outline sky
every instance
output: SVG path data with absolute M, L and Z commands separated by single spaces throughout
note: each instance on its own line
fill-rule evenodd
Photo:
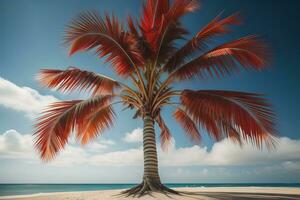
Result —
M 33 125 L 38 114 L 49 103 L 60 100 L 85 98 L 87 96 L 76 93 L 64 94 L 41 87 L 34 77 L 41 68 L 51 68 L 64 69 L 70 66 L 103 73 L 118 79 L 110 68 L 95 56 L 93 52 L 81 53 L 68 57 L 68 49 L 61 43 L 67 23 L 81 12 L 88 10 L 113 13 L 123 21 L 128 14 L 138 16 L 141 12 L 142 0 L 92 0 L 82 1 L 50 0 L 0 0 L 0 110 L 0 183 L 135 183 L 140 181 L 142 176 L 142 120 L 132 120 L 133 112 L 123 111 L 121 107 L 116 106 L 117 118 L 114 127 L 86 146 L 82 147 L 72 137 L 66 148 L 50 163 L 42 163 L 33 147 Z M 226 77 L 219 79 L 195 80 L 188 81 L 175 87 L 194 89 L 220 89 L 264 93 L 274 107 L 277 115 L 277 127 L 279 134 L 279 144 L 276 150 L 269 152 L 265 150 L 260 151 L 247 144 L 242 148 L 226 139 L 214 144 L 206 135 L 200 145 L 193 144 L 186 138 L 183 131 L 172 118 L 172 109 L 165 109 L 163 114 L 174 138 L 172 144 L 165 153 L 158 146 L 160 175 L 163 182 L 186 182 L 209 183 L 232 182 L 236 183 L 263 182 L 300 182 L 300 135 L 299 130 L 300 92 L 299 88 L 300 62 L 299 58 L 300 30 L 298 23 L 300 2 L 296 0 L 281 1 L 263 0 L 202 0 L 200 10 L 183 18 L 183 22 L 189 30 L 191 36 L 222 11 L 222 17 L 240 11 L 243 17 L 243 25 L 235 29 L 234 33 L 218 42 L 222 42 L 249 34 L 260 34 L 269 45 L 272 53 L 270 68 L 262 72 L 243 71 L 237 76 Z

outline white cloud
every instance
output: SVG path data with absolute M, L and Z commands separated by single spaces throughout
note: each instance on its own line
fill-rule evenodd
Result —
M 247 165 L 247 166 L 259 164 L 267 164 L 279 162 L 282 163 L 286 163 L 294 161 L 300 161 L 300 140 L 294 140 L 284 137 L 279 139 L 279 144 L 276 150 L 269 152 L 266 150 L 259 151 L 250 145 L 244 145 L 243 148 L 227 139 L 214 144 L 210 152 L 207 147 L 203 147 L 195 145 L 190 147 L 184 147 L 176 148 L 174 141 L 167 151 L 163 151 L 159 148 L 158 150 L 160 166 L 232 166 Z M 143 157 L 142 147 L 137 148 L 102 153 L 95 155 L 89 154 L 87 159 L 83 158 L 88 164 L 95 165 L 117 165 L 121 166 L 128 165 L 141 165 Z M 289 165 L 294 168 L 296 168 L 295 163 Z M 85 155 L 81 156 L 85 158 Z
M 271 165 L 278 162 L 282 168 L 293 170 L 300 170 L 300 140 L 295 140 L 284 137 L 278 139 L 280 140 L 276 150 L 269 152 L 266 150 L 259 151 L 250 145 L 244 145 L 243 148 L 227 139 L 221 141 L 214 144 L 210 150 L 205 146 L 177 147 L 173 141 L 167 152 L 165 152 L 158 148 L 159 160 L 161 166 L 236 166 Z M 142 165 L 143 161 L 143 156 L 142 147 L 115 151 L 109 151 L 109 148 L 116 143 L 113 141 L 99 138 L 99 140 L 82 147 L 71 142 L 57 157 L 50 165 L 70 166 L 76 164 L 85 164 L 97 166 L 131 166 Z M 33 137 L 27 134 L 21 134 L 14 130 L 9 130 L 0 135 L 0 157 L 15 159 L 23 159 L 38 160 L 36 151 L 34 152 L 32 143 Z
M 123 137 L 123 141 L 124 141 L 128 143 L 141 143 L 143 138 L 143 129 L 139 128 L 134 129 L 132 132 L 129 133 L 126 133 L 124 139 Z
M 38 113 L 47 105 L 52 102 L 57 101 L 59 100 L 54 97 L 55 96 L 47 95 L 42 95 L 37 91 L 31 88 L 27 87 L 21 87 L 1 77 L 0 78 L 0 105 L 9 108 L 19 111 L 26 112 L 27 116 L 32 117 Z
M 260 150 L 255 148 L 249 144 L 245 144 L 242 148 L 227 138 L 219 142 L 215 143 L 210 151 L 208 151 L 207 147 L 203 147 L 195 145 L 191 147 L 175 148 L 175 144 L 169 148 L 169 152 L 161 152 L 161 161 L 163 165 L 184 166 L 196 165 L 199 166 L 214 166 L 245 165 L 249 165 L 264 164 L 274 162 L 282 162 L 287 161 L 300 160 L 300 140 L 293 140 L 285 137 L 279 138 L 279 143 L 275 151 L 267 151 L 266 149 Z
M 30 134 L 23 135 L 19 133 L 15 130 L 11 129 L 12 130 L 7 130 L 7 131 L 0 135 L 0 157 L 4 158 L 17 159 L 31 159 L 34 157 L 33 146 L 33 138 Z
M 104 153 L 108 148 L 115 144 L 115 142 L 111 140 L 100 138 L 98 139 L 100 140 L 96 140 L 87 144 L 88 145 L 82 146 L 77 144 L 76 141 L 71 139 L 67 145 L 66 146 L 64 150 L 62 150 L 54 160 L 48 163 L 49 165 L 60 166 L 73 166 L 76 164 L 83 164 L 100 165 L 106 162 L 100 159 L 102 158 L 98 158 L 98 155 L 106 154 L 108 153 Z
M 128 149 L 124 151 L 117 151 L 96 155 L 91 156 L 88 160 L 88 163 L 93 165 L 108 166 L 124 166 L 137 165 L 141 165 L 143 162 L 143 155 L 142 148 L 137 148 L 139 149 Z
M 11 130 L 8 130 L 2 134 L 0 134 L 0 158 L 13 159 L 24 159 L 32 161 L 36 161 L 40 162 L 38 154 L 34 148 L 34 136 L 30 134 L 22 134 L 12 128 Z M 111 140 L 100 138 L 99 141 L 94 141 L 84 146 L 83 147 L 77 144 L 74 138 L 70 138 L 69 143 L 57 158 L 50 164 L 55 165 L 61 165 L 65 166 L 70 164 L 83 163 L 87 162 L 89 157 L 94 154 L 98 154 L 99 152 L 103 152 L 103 150 L 115 144 L 115 142 Z

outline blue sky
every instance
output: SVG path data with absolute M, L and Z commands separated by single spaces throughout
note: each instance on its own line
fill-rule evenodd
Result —
M 71 65 L 116 77 L 109 67 L 90 52 L 68 57 L 66 48 L 61 44 L 66 24 L 79 13 L 86 10 L 114 12 L 121 20 L 128 14 L 137 16 L 140 14 L 142 1 L 136 0 L 61 1 L 29 0 L 0 0 L 0 22 L 2 27 L 0 33 L 0 90 L 0 155 L 0 182 L 138 182 L 142 174 L 139 134 L 142 121 L 130 119 L 133 113 L 128 111 L 121 112 L 121 107 L 115 107 L 118 114 L 115 126 L 89 146 L 82 148 L 73 142 L 59 155 L 57 160 L 49 164 L 41 163 L 32 149 L 30 136 L 33 130 L 34 118 L 44 105 L 55 100 L 76 99 L 85 97 L 76 93 L 65 95 L 40 87 L 34 77 L 40 68 L 56 68 L 63 69 Z M 223 17 L 239 10 L 244 18 L 245 23 L 230 36 L 226 37 L 225 40 L 253 33 L 262 35 L 271 47 L 273 58 L 270 68 L 260 73 L 242 71 L 239 76 L 227 77 L 217 80 L 194 80 L 178 86 L 194 89 L 219 89 L 236 90 L 265 93 L 274 106 L 278 117 L 277 128 L 280 134 L 281 142 L 276 152 L 267 153 L 254 150 L 250 147 L 240 149 L 227 140 L 214 144 L 206 137 L 200 146 L 195 146 L 189 142 L 180 128 L 172 119 L 171 110 L 166 109 L 164 115 L 174 137 L 176 145 L 171 147 L 168 153 L 161 152 L 161 175 L 164 182 L 300 182 L 300 143 L 299 126 L 300 96 L 298 78 L 300 72 L 299 49 L 300 40 L 299 35 L 300 31 L 296 21 L 300 16 L 297 9 L 300 5 L 298 1 L 220 0 L 203 0 L 199 12 L 186 16 L 183 20 L 192 35 L 223 10 Z M 187 153 L 191 153 L 190 159 L 185 158 Z

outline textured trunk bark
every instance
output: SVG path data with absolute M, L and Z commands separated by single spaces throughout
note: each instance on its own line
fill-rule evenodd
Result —
M 143 142 L 144 162 L 144 176 L 143 178 L 145 182 L 152 183 L 160 184 L 160 179 L 158 171 L 158 166 L 157 153 L 155 135 L 154 125 L 154 121 L 152 117 L 147 112 L 144 118 L 143 137 Z
M 144 174 L 142 183 L 130 189 L 123 191 L 122 194 L 126 194 L 128 196 L 132 195 L 135 196 L 140 196 L 151 193 L 152 192 L 161 192 L 165 194 L 169 193 L 172 194 L 176 194 L 178 195 L 179 193 L 171 189 L 170 189 L 162 184 L 161 183 L 158 171 L 158 166 L 157 153 L 155 135 L 154 124 L 154 120 L 151 116 L 150 114 L 146 113 L 146 114 L 143 120 L 144 124 L 143 135 L 143 140 L 144 162 Z

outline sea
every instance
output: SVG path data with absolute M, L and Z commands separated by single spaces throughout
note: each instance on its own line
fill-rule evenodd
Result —
M 124 189 L 132 187 L 137 184 L 0 184 L 0 196 L 22 195 L 37 194 L 57 192 L 62 192 L 83 191 L 107 190 L 120 189 Z M 175 188 L 186 187 L 300 187 L 300 183 L 170 183 L 165 185 L 169 187 Z

